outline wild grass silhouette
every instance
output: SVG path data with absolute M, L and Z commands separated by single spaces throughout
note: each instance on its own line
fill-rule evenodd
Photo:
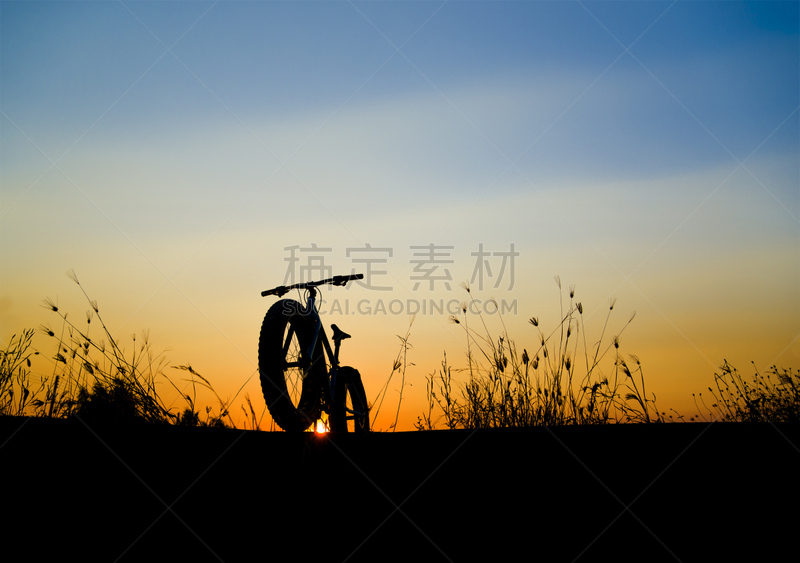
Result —
M 461 313 L 449 320 L 463 328 L 467 351 L 467 367 L 453 368 L 445 355 L 440 367 L 427 376 L 427 407 L 414 424 L 418 430 L 469 428 L 489 428 L 683 421 L 685 417 L 673 410 L 677 417 L 658 411 L 655 394 L 647 391 L 642 363 L 636 355 L 622 356 L 620 336 L 634 320 L 635 313 L 611 333 L 612 315 L 617 301 L 610 300 L 598 342 L 588 344 L 581 301 L 576 301 L 574 285 L 565 292 L 557 275 L 560 304 L 560 322 L 546 332 L 534 316 L 528 322 L 535 330 L 535 345 L 521 351 L 504 326 L 500 336 L 491 335 L 482 316 L 470 314 L 469 302 L 462 302 Z M 98 303 L 90 298 L 72 270 L 67 275 L 79 286 L 90 306 L 80 327 L 49 298 L 43 304 L 59 318 L 58 332 L 44 325 L 38 331 L 53 342 L 52 373 L 32 376 L 31 357 L 41 353 L 31 347 L 36 330 L 28 329 L 12 336 L 0 354 L 0 415 L 62 418 L 77 417 L 91 424 L 122 424 L 147 423 L 213 427 L 236 427 L 227 401 L 218 396 L 210 382 L 190 365 L 171 366 L 187 375 L 183 390 L 164 372 L 169 365 L 163 353 L 153 353 L 147 330 L 132 336 L 132 346 L 128 351 L 114 338 L 100 314 Z M 733 422 L 800 422 L 800 372 L 773 366 L 763 373 L 756 368 L 752 378 L 746 378 L 726 360 L 714 377 L 709 406 L 701 394 L 694 395 L 702 420 Z M 391 373 L 370 406 L 373 417 L 377 417 L 392 378 L 399 376 L 401 387 L 395 419 L 388 429 L 396 431 L 408 367 L 415 365 L 408 360 L 412 319 L 392 366 Z M 261 430 L 261 420 L 247 394 L 241 407 L 244 417 L 244 429 Z M 217 400 L 217 408 L 197 405 L 197 387 L 208 389 Z M 166 388 L 176 392 L 182 407 L 165 404 L 162 391 Z M 472 302 L 472 291 L 468 284 L 461 284 Z
M 372 419 L 370 428 L 374 428 L 376 420 L 385 399 L 390 384 L 396 373 L 401 378 L 397 409 L 395 415 L 395 419 L 388 429 L 394 431 L 396 430 L 403 397 L 403 390 L 406 384 L 405 380 L 407 369 L 414 364 L 408 360 L 408 353 L 411 348 L 410 339 L 411 328 L 416 317 L 412 316 L 409 322 L 409 326 L 404 336 L 397 335 L 400 341 L 399 351 L 392 365 L 391 371 L 385 383 L 378 392 L 376 396 L 376 400 L 368 405 Z
M 739 371 L 725 360 L 719 372 L 714 375 L 715 388 L 709 387 L 714 401 L 710 407 L 706 406 L 701 393 L 698 396 L 713 420 L 729 422 L 800 422 L 800 373 L 791 369 L 780 369 L 774 365 L 762 374 L 753 363 L 754 373 L 751 380 L 746 379 Z
M 575 301 L 575 287 L 570 286 L 565 308 L 560 279 L 556 275 L 561 307 L 561 322 L 546 334 L 535 316 L 528 321 L 536 330 L 536 344 L 531 353 L 525 347 L 520 353 L 515 341 L 510 338 L 503 322 L 503 332 L 495 338 L 490 333 L 481 314 L 470 318 L 468 302 L 461 303 L 462 315 L 451 317 L 451 321 L 463 327 L 467 346 L 467 367 L 454 370 L 445 356 L 440 368 L 427 377 L 428 410 L 419 417 L 415 426 L 419 429 L 434 429 L 441 423 L 447 428 L 485 428 L 601 424 L 616 422 L 663 422 L 666 414 L 658 412 L 655 395 L 646 392 L 643 370 L 639 357 L 630 355 L 633 370 L 620 352 L 620 336 L 633 320 L 633 314 L 612 338 L 606 340 L 615 300 L 610 301 L 600 340 L 591 346 L 587 343 L 582 303 Z M 460 392 L 455 391 L 454 371 L 469 375 Z M 472 292 L 468 284 L 461 284 L 472 300 Z M 483 330 L 477 331 L 472 325 L 478 323 Z
M 217 396 L 220 406 L 216 414 L 208 407 L 203 418 L 196 409 L 195 396 L 184 393 L 164 372 L 168 363 L 163 352 L 155 355 L 150 344 L 148 331 L 143 331 L 139 340 L 134 333 L 130 351 L 126 350 L 114 337 L 103 320 L 98 303 L 89 297 L 74 272 L 70 270 L 67 275 L 80 287 L 90 306 L 85 315 L 85 324 L 79 326 L 50 298 L 44 299 L 44 306 L 58 317 L 60 322 L 58 333 L 48 326 L 40 326 L 40 332 L 52 340 L 55 352 L 51 358 L 53 373 L 39 377 L 39 385 L 34 389 L 30 366 L 30 350 L 34 330 L 25 330 L 20 337 L 13 337 L 2 355 L 0 379 L 0 414 L 43 416 L 57 418 L 80 417 L 84 422 L 95 424 L 159 423 L 198 426 L 233 426 L 226 403 Z M 173 407 L 165 403 L 160 388 L 165 385 L 174 389 L 187 405 L 180 413 L 173 413 Z M 213 391 L 211 383 L 189 366 L 176 366 L 190 374 L 188 381 L 194 391 L 199 384 Z M 95 325 L 99 325 L 99 336 L 95 336 Z
M 29 376 L 31 365 L 30 356 L 36 353 L 30 350 L 34 333 L 34 329 L 26 329 L 19 335 L 12 335 L 5 350 L 0 351 L 0 415 L 22 416 L 36 400 L 37 395 L 41 394 L 43 388 L 33 389 Z

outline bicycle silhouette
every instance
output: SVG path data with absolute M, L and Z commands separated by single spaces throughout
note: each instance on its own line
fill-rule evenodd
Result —
M 366 396 L 360 374 L 352 367 L 338 365 L 341 341 L 351 337 L 335 325 L 331 325 L 334 347 L 333 352 L 316 307 L 317 287 L 323 285 L 343 286 L 349 281 L 363 278 L 363 274 L 354 274 L 278 287 L 261 292 L 261 296 L 274 295 L 281 297 L 293 289 L 305 290 L 304 304 L 292 299 L 281 299 L 272 305 L 264 317 L 259 337 L 259 367 L 262 390 L 271 415 L 277 424 L 287 432 L 302 432 L 318 421 L 322 413 L 327 413 L 331 432 L 369 432 L 369 416 Z

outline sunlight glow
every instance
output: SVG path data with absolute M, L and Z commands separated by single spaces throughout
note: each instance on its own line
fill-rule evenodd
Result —
M 319 434 L 323 434 L 329 432 L 329 429 L 327 425 L 321 420 L 317 420 L 316 422 L 315 429 L 315 433 Z

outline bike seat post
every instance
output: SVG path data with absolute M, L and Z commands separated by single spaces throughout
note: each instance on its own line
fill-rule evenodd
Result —
M 333 339 L 335 345 L 335 349 L 333 361 L 334 365 L 338 365 L 338 356 L 341 343 L 342 339 L 350 338 L 350 335 L 342 331 L 334 324 L 332 324 L 331 327 L 333 331 L 332 339 Z
M 333 363 L 337 367 L 339 363 L 338 359 L 341 343 L 341 341 L 337 339 L 335 342 L 334 352 Z

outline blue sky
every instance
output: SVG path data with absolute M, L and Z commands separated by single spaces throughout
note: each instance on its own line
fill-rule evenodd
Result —
M 638 315 L 632 351 L 650 363 L 654 386 L 675 403 L 704 387 L 715 366 L 735 350 L 742 364 L 800 361 L 800 210 L 798 140 L 800 89 L 799 2 L 592 1 L 470 2 L 104 2 L 4 1 L 0 3 L 0 252 L 0 338 L 42 322 L 40 300 L 49 295 L 83 308 L 64 271 L 73 267 L 123 335 L 145 327 L 182 362 L 236 390 L 253 373 L 257 327 L 267 305 L 257 291 L 281 283 L 286 273 L 284 246 L 318 244 L 333 247 L 328 261 L 336 270 L 351 270 L 345 249 L 369 244 L 395 249 L 382 285 L 394 285 L 388 297 L 411 298 L 411 245 L 453 245 L 453 285 L 470 276 L 478 243 L 499 252 L 514 244 L 520 252 L 515 290 L 494 295 L 520 301 L 519 317 L 508 319 L 525 339 L 524 320 L 557 304 L 553 275 L 584 289 L 585 301 L 599 311 L 611 295 Z M 379 386 L 409 319 L 347 319 L 364 329 L 364 362 L 375 371 L 367 385 Z M 434 368 L 443 348 L 461 355 L 461 339 L 443 319 L 416 319 L 418 380 Z M 356 287 L 347 294 L 376 299 L 376 294 Z

